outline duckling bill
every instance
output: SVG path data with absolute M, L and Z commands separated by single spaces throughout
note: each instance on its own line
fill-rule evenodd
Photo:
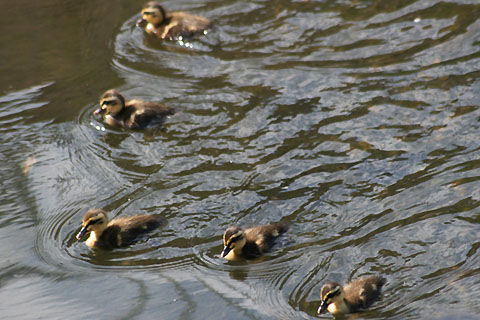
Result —
M 105 92 L 100 99 L 100 107 L 93 112 L 94 115 L 102 115 L 105 122 L 112 126 L 121 127 L 128 129 L 143 129 L 161 126 L 167 117 L 175 113 L 175 109 L 160 103 L 140 100 L 132 100 L 126 101 L 124 96 L 114 88 Z
M 89 237 L 85 242 L 87 246 L 92 248 L 97 247 L 105 249 L 111 249 L 126 246 L 134 243 L 140 236 L 152 231 L 160 226 L 164 223 L 164 219 L 155 215 L 140 215 L 129 217 L 116 218 L 109 222 L 106 211 L 99 209 L 90 209 L 83 218 L 82 224 L 82 228 L 76 237 L 79 241 L 85 234 L 90 233 Z
M 335 282 L 329 282 L 323 285 L 321 289 L 321 298 L 322 302 L 317 311 L 320 314 L 325 313 L 327 310 L 334 315 L 350 313 L 365 309 L 371 306 L 379 297 L 381 289 L 386 282 L 385 278 L 376 275 L 357 279 L 347 284 L 343 287 L 339 284 Z
M 222 257 L 230 261 L 235 261 L 243 259 L 254 259 L 269 251 L 273 247 L 275 239 L 290 229 L 288 223 L 279 222 L 272 224 L 243 229 L 237 226 L 228 227 L 223 236 L 224 248 L 221 254 Z
M 160 39 L 176 40 L 181 38 L 179 37 L 187 38 L 195 36 L 197 34 L 205 33 L 212 28 L 212 24 L 210 20 L 206 18 L 180 11 L 168 12 L 164 9 L 160 3 L 153 1 L 147 3 L 142 10 L 142 18 L 139 19 L 136 24 L 138 26 L 144 26 L 145 31 L 149 34 L 153 35 Z

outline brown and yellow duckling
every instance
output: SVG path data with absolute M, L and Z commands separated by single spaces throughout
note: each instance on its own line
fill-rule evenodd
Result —
M 230 261 L 235 261 L 243 259 L 253 259 L 258 257 L 270 250 L 273 246 L 276 238 L 290 229 L 288 223 L 279 222 L 272 224 L 243 229 L 237 226 L 228 227 L 223 236 L 224 248 L 221 254 L 222 257 Z
M 158 216 L 152 215 L 140 215 L 128 217 L 116 218 L 109 222 L 106 211 L 99 209 L 90 209 L 85 215 L 82 222 L 82 228 L 76 237 L 79 241 L 86 233 L 90 232 L 89 238 L 85 241 L 86 245 L 92 248 L 97 247 L 105 249 L 109 249 L 126 246 L 135 242 L 138 237 L 156 229 L 164 223 L 164 219 Z
M 175 114 L 175 109 L 160 103 L 140 100 L 132 100 L 126 101 L 123 95 L 114 89 L 112 89 L 105 92 L 100 99 L 100 107 L 92 113 L 96 115 L 102 115 L 106 123 L 113 126 L 122 127 L 128 129 L 142 129 L 160 126 L 168 116 Z
M 380 276 L 368 276 L 350 282 L 343 287 L 339 284 L 334 282 L 329 282 L 323 285 L 321 289 L 321 298 L 322 302 L 317 312 L 320 314 L 326 312 L 327 310 L 334 315 L 350 313 L 353 312 L 370 307 L 378 298 L 380 294 L 382 286 L 386 283 L 386 279 Z
M 212 28 L 212 24 L 210 20 L 206 18 L 180 11 L 172 12 L 168 12 L 157 2 L 153 1 L 147 3 L 142 10 L 142 17 L 137 21 L 136 25 L 141 26 L 145 25 L 145 31 L 149 34 L 154 35 L 161 39 L 177 40 L 177 39 L 193 37 L 195 34 L 205 33 Z

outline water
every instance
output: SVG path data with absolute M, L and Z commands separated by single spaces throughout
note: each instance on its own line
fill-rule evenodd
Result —
M 216 21 L 216 29 L 200 39 L 178 43 L 155 41 L 134 26 L 143 1 L 8 1 L 1 4 L 0 152 L 2 183 L 0 187 L 0 314 L 7 319 L 153 319 L 314 319 L 320 302 L 319 291 L 326 279 L 343 282 L 363 275 L 381 273 L 388 279 L 382 298 L 368 311 L 351 317 L 369 319 L 480 319 L 479 251 L 480 192 L 476 186 L 480 176 L 479 105 L 480 53 L 479 49 L 480 5 L 475 1 L 163 1 L 167 9 L 191 11 Z M 92 251 L 75 239 L 84 213 L 91 207 L 105 208 L 113 216 L 162 213 L 169 224 L 133 246 L 112 251 Z M 104 90 L 116 87 L 128 97 L 160 101 L 179 110 L 158 133 L 122 131 L 106 126 L 91 114 Z M 282 220 L 291 222 L 292 228 L 271 254 L 251 262 L 229 263 L 220 258 L 222 232 L 232 224 L 248 226 Z

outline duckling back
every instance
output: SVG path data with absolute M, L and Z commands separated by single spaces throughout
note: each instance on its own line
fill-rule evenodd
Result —
M 350 306 L 351 306 L 353 311 L 360 309 L 365 309 L 369 307 L 377 300 L 380 295 L 382 287 L 386 283 L 386 279 L 381 276 L 376 275 L 362 278 L 353 281 L 344 286 L 345 299 Z
M 204 33 L 212 28 L 212 22 L 206 18 L 199 16 L 190 14 L 185 12 L 178 11 L 171 13 L 171 22 L 164 27 L 163 38 L 166 39 L 177 39 L 180 37 L 187 38 L 191 38 L 199 34 Z
M 281 235 L 288 231 L 289 227 L 289 224 L 284 222 L 275 223 L 256 227 L 245 230 L 245 235 L 247 239 L 247 244 L 254 242 L 256 246 L 258 246 L 260 253 L 268 252 L 274 245 L 276 239 Z
M 108 249 L 121 247 L 131 245 L 141 236 L 154 230 L 164 224 L 165 220 L 161 217 L 157 215 L 140 215 L 138 216 L 119 218 L 112 220 L 94 245 L 97 247 Z
M 124 119 L 125 127 L 132 129 L 143 129 L 157 127 L 162 125 L 168 116 L 175 114 L 175 109 L 158 102 L 152 102 L 140 100 L 132 100 L 128 101 L 124 110 L 124 114 L 119 117 Z

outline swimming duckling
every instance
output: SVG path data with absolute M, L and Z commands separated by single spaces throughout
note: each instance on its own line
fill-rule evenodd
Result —
M 222 257 L 230 261 L 240 260 L 241 258 L 248 259 L 256 258 L 271 249 L 274 244 L 275 239 L 287 231 L 288 231 L 289 227 L 288 223 L 277 223 L 244 229 L 237 226 L 228 227 L 223 236 L 224 248 L 221 254 Z
M 175 113 L 175 109 L 156 102 L 151 102 L 140 100 L 130 100 L 126 102 L 124 96 L 114 89 L 112 89 L 105 92 L 100 99 L 100 107 L 92 113 L 95 115 L 101 114 L 108 125 L 123 127 L 127 129 L 144 129 L 150 127 L 158 127 L 164 122 L 165 118 Z
M 343 288 L 340 284 L 333 282 L 329 282 L 323 285 L 321 291 L 321 298 L 322 302 L 317 312 L 320 314 L 326 312 L 327 310 L 334 315 L 354 312 L 361 309 L 365 309 L 372 305 L 375 300 L 379 297 L 382 286 L 386 283 L 386 279 L 380 276 L 369 276 L 355 280 L 347 284 Z
M 204 33 L 213 27 L 210 20 L 206 18 L 179 11 L 169 13 L 157 2 L 153 1 L 147 3 L 142 10 L 142 17 L 137 21 L 136 25 L 141 26 L 145 24 L 145 30 L 148 34 L 152 34 L 161 39 L 165 39 L 174 40 L 187 37 L 191 37 L 199 33 Z
M 91 234 L 85 242 L 88 247 L 98 247 L 108 249 L 130 245 L 141 235 L 151 231 L 163 224 L 164 219 L 158 216 L 152 215 L 140 215 L 128 217 L 116 218 L 109 222 L 108 221 L 107 213 L 103 210 L 99 209 L 90 209 L 85 215 L 82 222 L 82 228 L 76 237 L 79 241 L 88 231 Z

